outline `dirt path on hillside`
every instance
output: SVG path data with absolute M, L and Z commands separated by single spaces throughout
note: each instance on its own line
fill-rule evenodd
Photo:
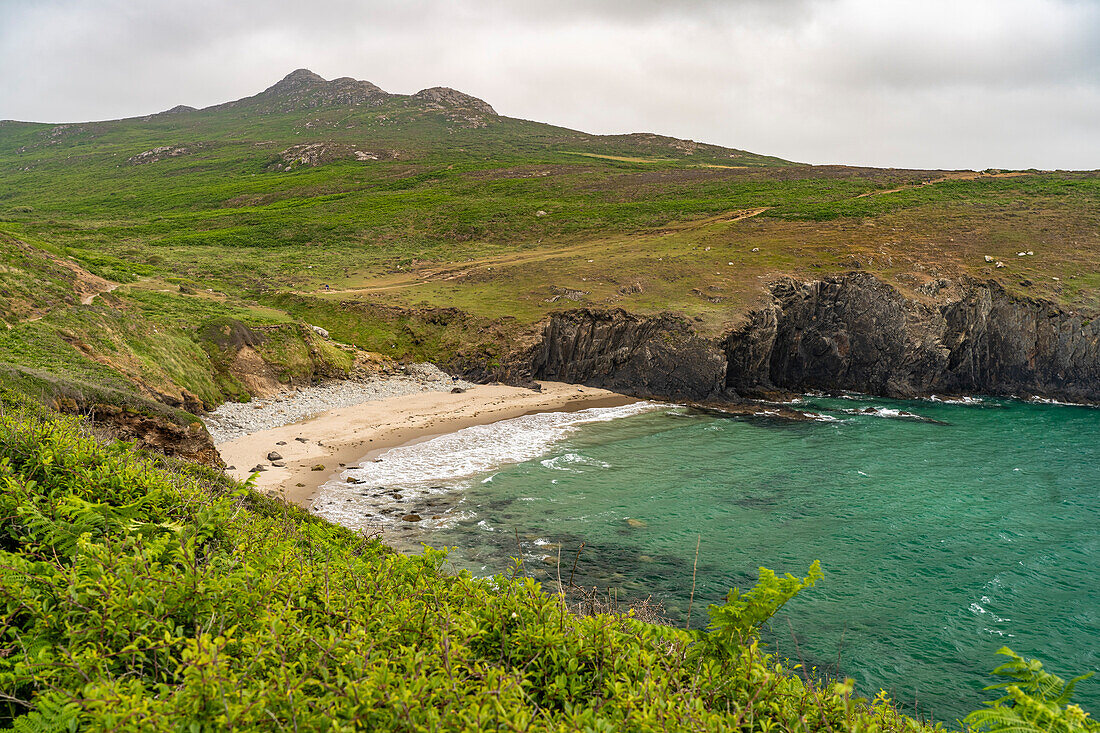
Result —
M 91 305 L 95 298 L 102 294 L 111 292 L 117 289 L 121 285 L 118 283 L 103 281 L 108 282 L 107 286 L 102 290 L 85 295 L 81 297 L 81 305 Z
M 20 244 L 37 254 L 44 257 L 54 264 L 71 271 L 74 275 L 73 288 L 79 298 L 82 305 L 90 305 L 98 295 L 116 290 L 120 284 L 95 275 L 76 263 L 65 258 L 37 248 L 32 248 L 21 241 Z M 25 323 L 39 321 L 51 312 L 47 309 L 21 320 Z
M 1027 172 L 1019 171 L 989 174 L 973 171 L 960 171 L 946 174 L 942 177 L 915 184 L 906 185 L 891 189 L 869 191 L 856 195 L 852 199 L 889 194 L 951 181 L 972 180 L 980 178 L 996 178 L 1017 177 L 1031 175 Z
M 494 267 L 510 267 L 569 256 L 596 255 L 606 250 L 608 243 L 600 241 L 584 243 L 562 248 L 516 253 L 478 258 L 421 269 L 388 277 L 378 284 L 353 288 L 336 288 L 307 291 L 294 291 L 298 294 L 328 293 L 333 294 L 360 294 L 390 291 L 430 282 L 444 282 L 459 279 L 470 275 L 473 270 L 481 268 L 490 269 Z
M 603 241 L 578 244 L 562 248 L 516 253 L 479 258 L 421 269 L 388 277 L 377 284 L 353 288 L 334 288 L 309 291 L 294 291 L 298 294 L 312 294 L 323 293 L 343 295 L 370 294 L 400 290 L 429 282 L 446 282 L 469 276 L 476 269 L 490 269 L 494 267 L 510 267 L 572 256 L 597 255 L 605 252 L 608 243 Z M 755 217 L 769 210 L 771 206 L 746 210 L 742 209 L 724 213 L 704 219 L 672 224 L 648 233 L 660 233 L 693 229 L 717 223 L 734 223 Z
M 565 257 L 600 254 L 607 246 L 607 241 L 598 241 L 579 244 L 557 249 L 522 252 L 474 259 L 424 268 L 382 278 L 375 284 L 349 288 L 323 289 L 294 292 L 304 295 L 326 293 L 340 295 L 361 295 L 396 291 L 431 282 L 446 282 L 470 276 L 475 270 L 511 267 Z M 774 207 L 767 206 L 726 212 L 702 219 L 670 223 L 646 233 L 655 235 L 696 229 L 716 224 L 735 223 L 759 216 Z M 889 194 L 951 181 L 962 181 L 983 178 L 1015 177 L 1030 175 L 1026 172 L 985 173 L 974 171 L 948 172 L 938 178 L 890 189 L 869 191 L 856 195 L 852 199 Z

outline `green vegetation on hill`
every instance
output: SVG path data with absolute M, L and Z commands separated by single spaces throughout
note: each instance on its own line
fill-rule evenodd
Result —
M 758 587 L 711 607 L 710 633 L 674 630 L 621 614 L 582 616 L 525 577 L 481 579 L 448 573 L 441 551 L 409 557 L 260 495 L 209 469 L 94 441 L 73 418 L 50 417 L 41 403 L 75 411 L 104 403 L 189 426 L 192 412 L 284 383 L 349 373 L 361 353 L 317 335 L 315 323 L 343 342 L 400 358 L 433 359 L 474 367 L 493 363 L 532 324 L 554 310 L 586 305 L 689 316 L 704 334 L 725 329 L 761 297 L 764 282 L 783 274 L 809 278 L 860 268 L 909 291 L 940 276 L 995 278 L 1011 290 L 1100 313 L 1100 175 L 1092 173 L 983 174 L 806 166 L 747 152 L 651 135 L 596 136 L 496 115 L 483 103 L 445 89 L 400 97 L 350 79 L 328 83 L 300 71 L 264 93 L 236 103 L 128 120 L 67 125 L 0 122 L 0 722 L 21 730 L 256 729 L 793 730 L 918 731 L 928 727 L 900 715 L 883 696 L 855 702 L 850 685 L 816 682 L 762 651 L 754 635 L 760 623 L 819 574 L 800 579 L 762 574 Z M 1096 729 L 1068 699 L 1069 685 L 1015 659 L 1009 696 L 969 722 L 1007 733 Z
M 644 314 L 670 311 L 692 318 L 705 335 L 724 331 L 762 297 L 764 284 L 781 275 L 811 278 L 858 269 L 872 273 L 909 293 L 936 278 L 964 276 L 998 280 L 1012 292 L 1059 301 L 1069 308 L 1100 313 L 1100 174 L 1080 172 L 956 172 L 807 166 L 764 155 L 649 134 L 601 136 L 496 115 L 485 103 L 448 89 L 408 96 L 387 94 L 368 83 L 345 79 L 328 82 L 301 69 L 259 95 L 203 110 L 185 110 L 126 120 L 58 125 L 0 121 L 0 318 L 13 329 L 0 344 L 0 362 L 24 369 L 46 369 L 102 385 L 132 384 L 146 397 L 182 403 L 185 390 L 203 404 L 242 398 L 251 390 L 227 376 L 201 336 L 206 322 L 224 316 L 252 326 L 315 323 L 349 343 L 400 358 L 495 358 L 521 330 L 555 310 L 580 306 L 617 307 Z M 422 312 L 458 308 L 473 322 L 495 324 L 469 350 L 461 347 L 473 330 L 442 334 Z M 106 284 L 118 289 L 86 306 L 80 301 Z

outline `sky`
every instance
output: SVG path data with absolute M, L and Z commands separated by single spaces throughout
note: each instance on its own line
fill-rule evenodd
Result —
M 143 115 L 183 104 L 200 107 L 255 94 L 298 67 L 329 77 L 349 76 L 374 82 L 389 92 L 410 93 L 431 86 L 449 86 L 487 100 L 499 113 L 597 133 L 654 132 L 807 162 L 921 168 L 1100 168 L 1100 0 L 389 0 L 0 0 L 0 119 L 69 122 Z

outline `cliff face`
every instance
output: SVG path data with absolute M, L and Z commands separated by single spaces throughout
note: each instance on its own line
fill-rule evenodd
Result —
M 534 377 L 587 383 L 640 395 L 678 399 L 732 399 L 762 396 L 775 391 L 848 390 L 905 398 L 932 394 L 971 393 L 1038 396 L 1100 403 L 1100 323 L 1087 321 L 1051 303 L 1014 297 L 992 282 L 938 280 L 922 289 L 928 298 L 912 298 L 868 274 L 859 273 L 806 282 L 784 279 L 772 285 L 770 303 L 750 313 L 741 325 L 716 340 L 697 337 L 688 321 L 669 316 L 643 318 L 620 311 L 577 310 L 553 315 L 544 323 L 541 342 L 525 356 Z
M 672 316 L 642 318 L 621 310 L 605 311 L 582 309 L 556 314 L 546 323 L 541 340 L 530 354 L 532 376 L 536 378 L 589 384 L 641 396 L 692 399 L 703 399 L 723 389 L 726 359 L 712 342 L 699 338 L 687 322 Z

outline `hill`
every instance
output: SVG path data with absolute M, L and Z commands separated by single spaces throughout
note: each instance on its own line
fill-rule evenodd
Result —
M 252 97 L 198 110 L 182 106 L 143 118 L 59 125 L 0 122 L 0 229 L 6 258 L 0 295 L 0 364 L 48 398 L 85 396 L 92 387 L 133 393 L 134 398 L 194 412 L 257 392 L 256 384 L 349 372 L 362 349 L 396 358 L 430 358 L 469 373 L 505 379 L 563 375 L 516 346 L 537 347 L 551 315 L 580 308 L 644 319 L 671 317 L 689 325 L 691 343 L 723 343 L 776 299 L 775 288 L 788 277 L 804 283 L 860 272 L 899 294 L 902 309 L 943 308 L 972 296 L 971 282 L 993 283 L 1011 299 L 1042 303 L 1086 325 L 1100 308 L 1100 175 L 1084 172 L 923 171 L 802 165 L 759 154 L 645 133 L 599 136 L 499 115 L 483 100 L 441 86 L 402 96 L 350 77 L 327 81 L 303 68 Z M 750 389 L 797 388 L 808 378 L 770 379 L 787 368 L 766 353 L 767 368 Z M 572 369 L 575 375 L 629 389 L 632 376 Z M 719 375 L 686 391 L 707 398 L 737 375 Z M 907 373 L 862 385 L 869 392 L 918 379 Z M 1022 376 L 1017 382 L 1035 393 L 1062 388 Z M 818 380 L 822 387 L 861 387 L 829 373 Z M 305 322 L 323 327 L 347 347 L 318 338 Z M 709 346 L 691 359 L 729 361 Z M 635 391 L 669 395 L 677 390 L 655 384 Z
M 646 133 L 600 136 L 500 115 L 484 100 L 441 86 L 402 96 L 347 77 L 330 81 L 300 69 L 255 96 L 198 110 L 183 105 L 141 118 L 57 125 L 0 121 L 0 555 L 7 612 L 0 634 L 0 724 L 28 712 L 23 728 L 73 728 L 103 720 L 118 728 L 200 726 L 351 728 L 357 726 L 636 729 L 925 730 L 879 697 L 870 706 L 850 699 L 850 685 L 816 685 L 761 653 L 744 618 L 777 609 L 733 593 L 709 636 L 641 622 L 625 613 L 578 615 L 527 578 L 482 580 L 445 573 L 440 552 L 409 558 L 250 491 L 214 470 L 91 438 L 88 425 L 170 456 L 219 463 L 197 415 L 226 400 L 248 400 L 283 386 L 383 369 L 394 359 L 430 359 L 479 379 L 550 377 L 604 385 L 636 394 L 727 403 L 789 389 L 852 389 L 907 396 L 945 389 L 1100 400 L 1100 174 L 1089 172 L 896 170 L 804 165 L 769 156 Z M 82 422 L 45 414 L 39 405 L 89 418 Z

